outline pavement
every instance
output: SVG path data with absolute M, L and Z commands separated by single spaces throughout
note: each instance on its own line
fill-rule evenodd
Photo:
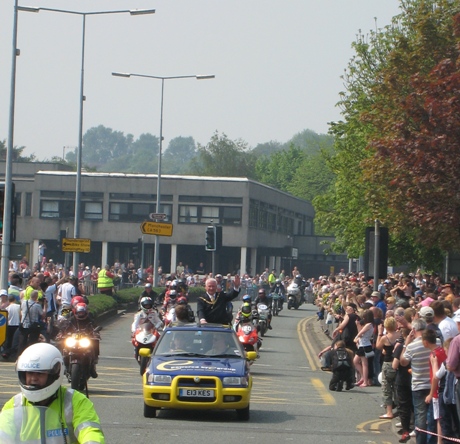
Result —
M 331 344 L 332 340 L 332 332 L 336 327 L 338 325 L 329 326 L 328 330 L 330 334 L 325 333 L 321 327 L 322 323 L 316 320 L 316 312 L 313 313 L 314 318 L 307 325 L 310 341 L 316 350 L 316 359 L 319 352 Z M 365 390 L 370 396 L 375 403 L 376 421 L 382 421 L 378 417 L 386 412 L 382 405 L 382 390 L 380 386 L 373 386 L 360 389 L 359 387 L 355 387 L 348 393 L 352 393 L 355 390 Z M 391 422 L 391 428 L 397 438 L 395 442 L 399 440 L 400 436 L 397 432 L 401 428 L 396 426 L 400 421 L 397 415 Z M 307 304 L 306 306 L 309 312 L 306 312 L 307 317 L 311 317 L 311 309 L 314 307 L 313 304 Z

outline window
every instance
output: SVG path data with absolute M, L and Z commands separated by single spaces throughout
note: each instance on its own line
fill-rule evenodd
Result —
M 181 205 L 179 208 L 179 223 L 198 223 L 198 207 L 196 206 Z
M 269 231 L 276 231 L 276 214 L 268 212 L 267 215 L 267 227 Z
M 149 219 L 149 214 L 155 211 L 155 204 L 128 203 L 122 203 L 112 202 L 109 206 L 109 221 L 132 222 L 142 222 Z
M 204 206 L 206 207 L 201 207 L 201 218 L 200 222 L 209 224 L 210 223 L 218 224 L 220 223 L 219 214 L 219 207 L 212 207 Z
M 41 205 L 40 212 L 40 218 L 52 218 L 67 219 L 74 218 L 75 212 L 75 202 L 70 200 L 64 200 L 60 201 L 54 200 L 42 200 L 40 204 Z
M 16 215 L 19 216 L 21 216 L 22 206 L 22 193 L 16 193 L 15 200 Z
M 242 211 L 241 207 L 225 207 L 221 208 L 221 224 L 224 225 L 241 225 L 242 223 Z
M 28 192 L 26 192 L 25 197 L 25 216 L 31 216 L 32 214 L 32 193 Z
M 103 207 L 102 202 L 83 202 L 83 218 L 89 220 L 102 220 L 103 216 Z

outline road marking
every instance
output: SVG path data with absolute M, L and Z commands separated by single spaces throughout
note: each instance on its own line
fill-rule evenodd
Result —
M 329 393 L 327 389 L 324 385 L 321 380 L 316 378 L 312 378 L 311 381 L 314 387 L 316 388 L 326 405 L 336 405 L 336 402 L 333 396 Z
M 297 326 L 297 330 L 299 338 L 302 348 L 303 348 L 310 366 L 311 370 L 315 371 L 319 369 L 315 359 L 313 359 L 312 355 L 315 356 L 315 353 L 311 344 L 306 334 L 306 326 L 309 321 L 314 318 L 305 318 L 299 322 Z

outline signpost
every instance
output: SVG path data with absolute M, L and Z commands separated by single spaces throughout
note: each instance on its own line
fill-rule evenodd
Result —
M 2 346 L 6 340 L 6 334 L 8 322 L 7 323 L 8 317 L 8 312 L 5 310 L 0 310 L 0 346 Z
M 153 222 L 146 221 L 141 224 L 140 228 L 142 233 L 147 234 L 161 236 L 172 236 L 173 228 L 173 224 L 169 223 Z
M 91 250 L 91 239 L 69 238 L 62 238 L 62 252 L 76 252 L 89 253 Z
M 165 213 L 150 213 L 149 216 L 150 219 L 155 221 L 156 220 L 165 220 L 167 216 Z

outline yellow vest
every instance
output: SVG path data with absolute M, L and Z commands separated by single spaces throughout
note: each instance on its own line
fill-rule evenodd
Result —
M 68 444 L 75 444 L 83 442 L 88 442 L 100 444 L 105 444 L 105 438 L 100 425 L 100 421 L 92 402 L 81 393 L 61 386 L 58 390 L 57 396 L 48 407 L 36 407 L 32 404 L 20 393 L 9 400 L 5 405 L 0 416 L 0 442 L 26 442 L 30 444 L 41 444 L 40 426 L 41 422 L 45 424 L 45 429 L 42 433 L 46 438 L 46 442 L 50 444 L 62 444 L 64 433 Z
M 100 288 L 109 288 L 114 286 L 113 281 L 113 279 L 107 276 L 107 270 L 103 269 L 98 273 L 98 278 L 97 287 Z

